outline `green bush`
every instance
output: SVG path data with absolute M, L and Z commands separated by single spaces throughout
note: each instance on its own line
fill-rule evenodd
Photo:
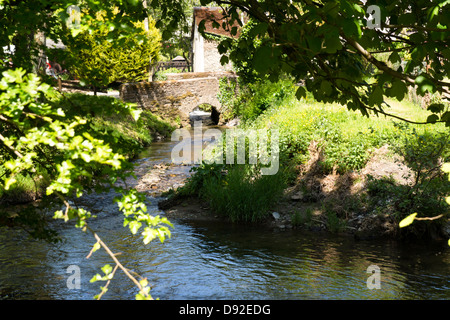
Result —
M 303 214 L 300 210 L 295 210 L 291 215 L 291 222 L 292 226 L 296 227 L 300 227 L 304 226 L 308 227 L 313 225 L 313 212 L 311 208 L 307 208 Z
M 128 109 L 128 105 L 120 100 L 112 97 L 104 96 L 92 96 L 76 93 L 74 94 L 66 94 L 64 98 L 54 99 L 53 104 L 63 109 L 66 115 L 66 119 L 70 119 L 82 116 L 86 121 L 86 125 L 80 126 L 80 130 L 86 130 L 91 135 L 106 142 L 112 147 L 114 151 L 131 158 L 137 155 L 143 148 L 151 143 L 154 135 L 168 136 L 173 131 L 173 127 L 148 111 L 140 111 L 140 116 L 138 120 L 134 120 L 132 116 L 123 117 L 122 112 Z
M 450 193 L 450 183 L 445 177 L 441 169 L 442 163 L 446 162 L 450 159 L 449 136 L 448 132 L 424 132 L 419 134 L 414 128 L 406 132 L 403 143 L 396 147 L 395 151 L 403 157 L 405 163 L 412 171 L 412 184 L 409 189 L 405 190 L 405 194 L 402 201 L 399 203 L 398 208 L 401 212 L 408 213 L 418 212 L 420 216 L 431 216 L 443 213 L 449 209 L 447 204 L 444 200 L 446 194 Z
M 278 106 L 286 102 L 295 97 L 295 88 L 292 82 L 288 79 L 273 83 L 268 80 L 262 80 L 249 83 L 239 80 L 238 82 L 224 78 L 220 81 L 218 99 L 228 112 L 234 117 L 240 118 L 244 121 L 250 122 L 255 119 L 269 108 Z M 238 86 L 239 90 L 235 90 Z
M 444 199 L 450 193 L 450 182 L 442 171 L 442 164 L 449 159 L 450 152 L 448 143 L 449 133 L 424 131 L 419 134 L 416 129 L 405 126 L 402 129 L 404 133 L 403 137 L 394 147 L 395 152 L 403 158 L 402 162 L 411 169 L 410 181 L 408 185 L 397 184 L 392 178 L 376 179 L 369 177 L 368 184 L 369 203 L 370 207 L 381 207 L 394 216 L 395 221 L 399 222 L 406 217 L 413 213 L 417 213 L 417 218 L 432 217 L 444 214 L 444 219 L 415 223 L 408 228 L 402 229 L 404 235 L 413 235 L 417 237 L 428 236 L 432 233 L 438 233 L 449 214 L 449 206 Z

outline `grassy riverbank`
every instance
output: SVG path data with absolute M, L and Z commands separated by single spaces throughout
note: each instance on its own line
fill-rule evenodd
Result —
M 203 204 L 207 203 L 214 214 L 225 217 L 235 222 L 261 222 L 283 227 L 327 230 L 333 232 L 349 232 L 360 238 L 369 238 L 383 236 L 411 236 L 434 238 L 445 237 L 444 231 L 448 218 L 449 209 L 444 199 L 450 190 L 448 180 L 440 170 L 440 164 L 449 159 L 448 129 L 441 124 L 413 125 L 384 116 L 365 117 L 342 106 L 316 102 L 310 97 L 298 101 L 294 96 L 294 91 L 287 84 L 262 88 L 266 95 L 266 100 L 257 94 L 245 98 L 235 97 L 235 106 L 231 105 L 230 113 L 241 117 L 243 129 L 278 129 L 280 133 L 280 170 L 276 176 L 260 176 L 253 166 L 203 165 L 196 169 L 196 173 L 172 199 L 187 197 L 198 197 Z M 412 120 L 425 121 L 427 112 L 411 102 L 388 101 L 391 107 L 389 111 L 399 115 L 405 115 Z M 429 218 L 444 213 L 444 218 L 429 222 L 418 222 L 406 230 L 398 229 L 398 222 L 412 212 L 418 212 L 418 216 Z
M 131 116 L 125 117 L 120 114 L 119 110 L 126 108 L 125 104 L 119 100 L 112 97 L 102 96 L 92 96 L 79 93 L 65 93 L 64 96 L 58 95 L 52 101 L 56 108 L 62 108 L 66 116 L 66 121 L 69 122 L 77 117 L 86 120 L 84 127 L 91 136 L 97 139 L 101 139 L 109 144 L 113 151 L 122 155 L 129 159 L 133 158 L 144 148 L 149 145 L 156 139 L 161 139 L 170 135 L 174 128 L 170 125 L 158 117 L 147 111 L 142 111 L 138 120 L 136 122 Z M 24 174 L 18 175 L 16 184 L 7 191 L 0 188 L 0 203 L 6 203 L 10 204 L 30 202 L 40 197 L 44 191 L 48 184 L 47 173 L 39 168 L 36 168 L 40 173 L 38 181 L 33 180 L 30 175 Z M 0 168 L 0 177 L 3 173 L 4 168 Z

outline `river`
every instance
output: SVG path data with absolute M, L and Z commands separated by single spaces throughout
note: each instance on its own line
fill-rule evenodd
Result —
M 148 279 L 152 286 L 151 295 L 162 300 L 185 299 L 198 300 L 211 299 L 450 299 L 450 249 L 445 245 L 401 243 L 393 241 L 357 241 L 347 236 L 329 235 L 293 230 L 264 229 L 258 226 L 240 225 L 209 222 L 184 222 L 173 220 L 172 237 L 163 243 L 156 240 L 148 245 L 144 245 L 139 237 L 132 236 L 127 229 L 122 227 L 123 217 L 111 207 L 113 194 L 100 194 L 86 199 L 97 207 L 97 218 L 90 222 L 91 227 L 97 231 L 114 252 L 122 252 L 118 257 L 123 264 Z M 91 299 L 100 292 L 100 282 L 90 283 L 90 279 L 107 263 L 111 263 L 110 258 L 100 250 L 87 259 L 90 248 L 95 242 L 93 236 L 60 221 L 54 221 L 55 226 L 60 230 L 64 241 L 55 245 L 29 239 L 20 231 L 0 228 L 0 299 L 48 299 L 52 300 Z M 102 300 L 132 300 L 138 290 L 119 270 Z M 167 141 L 155 143 L 142 154 L 140 163 L 155 163 L 167 161 L 174 142 Z M 80 273 L 80 288 L 71 288 L 67 281 L 72 274 L 74 266 Z M 149 198 L 151 213 L 165 215 L 157 206 L 158 198 Z M 368 280 L 375 279 L 371 284 L 379 284 L 378 288 L 369 289 Z M 376 268 L 380 273 L 368 273 L 369 268 Z

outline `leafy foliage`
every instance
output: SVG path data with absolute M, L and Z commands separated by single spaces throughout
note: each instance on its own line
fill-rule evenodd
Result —
M 251 122 L 271 107 L 275 107 L 294 98 L 295 90 L 294 86 L 290 80 L 284 79 L 276 83 L 272 83 L 267 80 L 260 80 L 250 83 L 246 83 L 241 77 L 237 81 L 233 79 L 221 78 L 219 84 L 219 90 L 218 98 L 229 117 L 238 117 L 245 122 Z
M 99 191 L 113 188 L 124 195 L 118 203 L 126 218 L 125 225 L 132 225 L 131 232 L 136 233 L 140 226 L 145 226 L 142 235 L 145 244 L 157 237 L 162 241 L 171 234 L 168 228 L 172 224 L 164 218 L 149 216 L 142 197 L 136 191 L 119 188 L 113 184 L 119 179 L 126 179 L 132 166 L 126 160 L 125 156 L 115 152 L 111 147 L 98 137 L 97 131 L 90 126 L 87 120 L 77 115 L 67 116 L 62 107 L 57 108 L 53 105 L 56 93 L 46 84 L 41 83 L 35 74 L 27 74 L 21 68 L 4 72 L 0 84 L 0 124 L 2 128 L 0 136 L 2 166 L 5 170 L 1 178 L 2 189 L 8 191 L 17 181 L 18 176 L 25 173 L 32 176 L 40 175 L 35 168 L 40 167 L 47 172 L 49 183 L 45 190 L 45 197 L 54 201 L 58 200 L 65 205 L 65 209 L 56 211 L 54 217 L 66 221 L 76 219 L 76 226 L 84 230 L 88 230 L 88 221 L 93 215 L 84 209 L 71 206 L 67 199 L 71 197 L 79 197 L 89 189 Z M 28 226 L 36 228 L 30 234 L 53 241 L 57 240 L 56 235 L 44 227 L 42 218 L 40 223 L 34 223 L 38 215 L 34 214 Z M 137 120 L 139 112 L 130 105 L 112 103 L 111 112 L 127 115 Z M 10 217 L 9 222 L 14 225 L 15 219 L 22 224 L 27 216 L 19 214 L 19 217 Z
M 297 81 L 305 81 L 306 89 L 313 94 L 317 101 L 339 103 L 366 116 L 370 113 L 396 115 L 385 109 L 385 98 L 403 99 L 411 87 L 420 95 L 436 92 L 450 94 L 450 85 L 448 81 L 450 52 L 448 48 L 450 5 L 447 1 L 437 1 L 418 0 L 411 3 L 398 0 L 389 2 L 346 0 L 341 1 L 333 0 L 315 2 L 307 1 L 259 1 L 251 2 L 239 1 L 215 1 L 219 5 L 224 5 L 229 25 L 237 21 L 243 26 L 241 11 L 251 18 L 251 26 L 244 30 L 244 36 L 235 43 L 230 39 L 223 39 L 219 45 L 219 50 L 238 66 L 244 67 L 247 75 L 262 78 L 266 77 L 275 82 L 284 74 L 289 74 Z M 420 123 L 449 122 L 448 106 L 444 108 L 432 108 L 430 117 Z M 375 4 L 380 8 L 379 27 L 375 27 L 369 17 L 368 7 Z M 379 52 L 389 54 L 389 65 L 376 56 Z M 297 97 L 305 97 L 305 89 L 299 86 Z M 369 64 L 374 72 L 371 76 L 367 73 Z M 205 6 L 213 1 L 206 0 L 201 2 Z M 401 58 L 406 63 L 400 67 Z
M 2 192 L 8 192 L 22 177 L 31 178 L 36 185 L 42 183 L 44 193 L 41 203 L 44 207 L 50 201 L 57 206 L 64 205 L 65 209 L 56 211 L 54 217 L 65 221 L 74 220 L 83 231 L 90 230 L 97 240 L 91 253 L 102 247 L 116 263 L 114 272 L 107 265 L 103 269 L 109 282 L 118 266 L 139 287 L 138 299 L 150 299 L 148 282 L 144 279 L 137 281 L 117 259 L 95 231 L 90 229 L 88 221 L 94 217 L 90 212 L 74 206 L 67 200 L 72 197 L 79 197 L 86 191 L 100 191 L 112 188 L 121 194 L 120 208 L 126 216 L 128 225 L 135 220 L 141 222 L 143 229 L 143 240 L 147 243 L 157 236 L 161 241 L 170 234 L 168 228 L 172 225 L 165 219 L 149 216 L 141 202 L 143 198 L 134 191 L 115 187 L 115 181 L 130 176 L 132 167 L 118 146 L 122 145 L 120 134 L 108 139 L 111 145 L 103 140 L 107 135 L 102 135 L 94 122 L 87 119 L 95 113 L 94 108 L 87 108 L 90 113 L 71 114 L 54 91 L 31 71 L 37 72 L 42 66 L 41 54 L 46 52 L 41 36 L 68 44 L 70 37 L 82 36 L 82 32 L 100 33 L 103 38 L 87 43 L 93 45 L 106 39 L 103 46 L 113 50 L 140 46 L 146 39 L 139 24 L 146 16 L 142 1 L 110 1 L 106 3 L 88 0 L 79 3 L 83 13 L 79 28 L 68 33 L 66 23 L 70 17 L 67 10 L 73 1 L 39 1 L 3 1 L 0 10 L 0 17 L 9 27 L 0 29 L 0 52 L 2 77 L 0 81 L 0 159 L 2 170 L 0 179 Z M 26 227 L 32 236 L 50 241 L 58 241 L 57 234 L 47 228 L 44 217 L 39 209 L 32 206 L 13 215 L 1 209 L 0 221 L 3 225 Z M 138 119 L 140 113 L 132 105 L 105 103 L 104 107 L 125 118 Z M 104 84 L 111 80 L 99 68 L 105 68 L 105 61 L 99 61 L 103 63 L 86 68 L 92 73 L 84 79 L 91 84 Z M 135 74 L 129 69 L 123 73 L 118 71 L 114 75 L 116 79 L 138 77 L 140 70 Z M 95 52 L 96 58 L 103 59 L 105 52 L 97 47 Z M 145 55 L 146 50 L 154 51 L 157 46 L 143 47 Z M 15 50 L 5 51 L 11 44 L 15 46 Z M 119 53 L 112 58 L 124 60 Z M 75 103 L 69 97 L 66 103 Z M 141 56 L 148 63 L 149 57 Z M 131 50 L 126 57 L 133 56 Z M 159 41 L 154 32 L 154 40 Z M 105 292 L 106 285 L 99 296 Z M 138 231 L 134 226 L 132 231 Z
M 149 68 L 158 61 L 159 57 L 160 43 L 161 37 L 158 31 L 154 26 L 154 20 L 149 25 L 149 30 L 145 31 L 142 24 L 136 24 L 137 31 L 133 37 L 117 40 L 109 39 L 107 25 L 102 25 L 95 29 L 90 29 L 80 32 L 74 38 L 69 34 L 66 41 L 69 55 L 70 66 L 69 71 L 83 83 L 96 87 L 104 87 L 113 82 L 135 82 L 148 79 Z

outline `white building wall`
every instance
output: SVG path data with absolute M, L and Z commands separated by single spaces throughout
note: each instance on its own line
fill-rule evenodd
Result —
M 205 71 L 204 58 L 204 39 L 199 32 L 198 29 L 197 25 L 194 26 L 193 48 L 193 72 L 203 72 Z

